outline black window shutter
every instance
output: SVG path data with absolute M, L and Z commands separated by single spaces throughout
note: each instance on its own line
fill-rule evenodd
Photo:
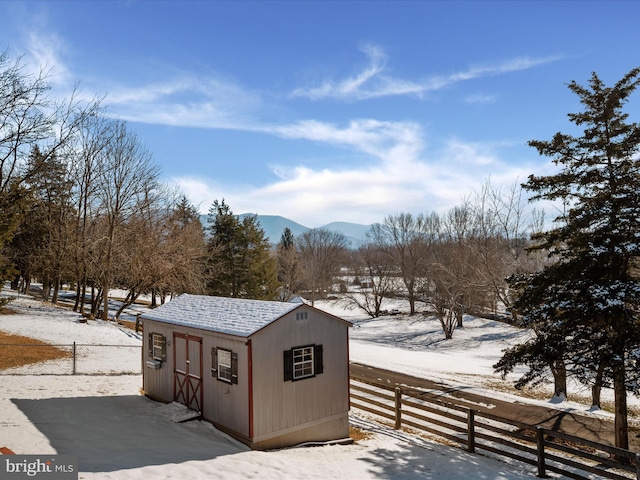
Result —
M 218 365 L 217 356 L 217 347 L 213 347 L 212 350 L 212 371 L 214 375 L 217 374 Z
M 167 341 L 166 336 L 163 335 L 162 338 L 162 359 L 163 361 L 166 360 L 166 351 Z
M 149 333 L 148 336 L 148 353 L 149 357 L 153 357 L 153 333 Z
M 323 345 L 314 345 L 314 373 L 317 375 L 323 373 Z
M 286 350 L 283 352 L 284 368 L 284 381 L 293 381 L 293 350 Z
M 232 384 L 238 384 L 238 355 L 236 352 L 232 352 L 231 357 L 232 380 Z

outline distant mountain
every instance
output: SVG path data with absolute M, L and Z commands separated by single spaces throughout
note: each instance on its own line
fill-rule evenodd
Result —
M 270 242 L 275 244 L 280 241 L 283 231 L 288 227 L 292 232 L 295 237 L 302 235 L 309 230 L 309 228 L 284 217 L 275 215 L 256 215 L 258 221 L 266 236 Z M 240 219 L 254 214 L 245 213 L 238 215 Z
M 277 244 L 280 240 L 284 229 L 288 227 L 292 232 L 295 237 L 299 236 L 312 229 L 291 220 L 281 216 L 271 215 L 257 215 L 257 219 L 266 236 L 272 244 Z M 318 228 L 336 231 L 343 234 L 351 244 L 351 248 L 356 248 L 364 241 L 366 232 L 370 229 L 371 225 L 358 224 L 346 222 L 333 222 Z M 240 218 L 252 214 L 240 214 Z
M 297 237 L 312 229 L 284 217 L 275 215 L 256 215 L 258 221 L 266 236 L 272 244 L 276 244 L 280 241 L 283 231 L 288 227 L 296 238 Z M 345 222 L 333 222 L 318 228 L 324 228 L 332 231 L 336 231 L 343 234 L 351 244 L 351 248 L 357 248 L 365 239 L 366 232 L 371 228 L 371 225 L 360 224 Z M 207 227 L 207 215 L 202 215 L 201 220 L 204 226 Z M 237 216 L 241 219 L 247 216 L 255 214 L 244 213 Z
M 356 240 L 358 245 L 362 243 L 365 239 L 367 232 L 371 229 L 371 225 L 358 224 L 354 223 L 344 222 L 333 222 L 321 227 L 328 230 L 337 231 L 343 234 L 348 238 Z

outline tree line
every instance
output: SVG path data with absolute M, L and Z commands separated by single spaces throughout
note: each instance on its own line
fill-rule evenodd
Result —
M 610 88 L 594 73 L 586 87 L 571 81 L 568 88 L 579 97 L 584 111 L 568 115 L 579 135 L 558 133 L 550 140 L 529 142 L 540 154 L 551 158 L 560 172 L 546 176 L 531 175 L 523 185 L 495 188 L 488 180 L 482 188 L 445 213 L 397 213 L 372 226 L 364 243 L 353 248 L 342 234 L 324 229 L 311 230 L 296 238 L 286 229 L 275 247 L 270 244 L 255 217 L 238 218 L 223 199 L 214 201 L 204 226 L 196 207 L 183 195 L 162 183 L 151 153 L 125 122 L 108 115 L 98 99 L 83 102 L 76 90 L 64 101 L 52 99 L 46 71 L 27 75 L 20 59 L 12 60 L 6 52 L 0 55 L 0 275 L 25 292 L 34 278 L 43 284 L 43 297 L 57 303 L 62 284 L 71 285 L 76 292 L 74 309 L 84 315 L 108 317 L 108 291 L 117 288 L 129 292 L 122 308 L 149 293 L 153 302 L 184 292 L 251 298 L 288 300 L 292 295 L 303 294 L 313 302 L 337 288 L 351 305 L 374 317 L 381 315 L 383 298 L 400 295 L 407 298 L 411 314 L 418 313 L 418 305 L 426 305 L 439 321 L 446 339 L 462 324 L 463 313 L 508 313 L 510 321 L 534 332 L 530 339 L 505 351 L 495 370 L 505 376 L 521 363 L 529 369 L 517 382 L 518 388 L 553 376 L 557 395 L 566 395 L 567 375 L 592 387 L 594 405 L 598 403 L 602 387 L 614 388 L 617 447 L 628 447 L 626 392 L 639 393 L 640 328 L 638 324 L 640 235 L 640 125 L 629 121 L 623 108 L 639 84 L 640 68 L 631 71 Z M 529 207 L 529 200 L 554 201 L 559 213 L 548 226 L 542 213 Z
M 198 288 L 202 282 L 199 267 L 206 253 L 198 211 L 187 199 L 160 182 L 158 167 L 153 163 L 152 154 L 125 122 L 111 117 L 101 105 L 101 99 L 81 101 L 77 90 L 65 101 L 53 100 L 47 72 L 42 70 L 37 74 L 26 73 L 20 59 L 12 60 L 5 51 L 0 56 L 0 273 L 3 280 L 11 280 L 14 288 L 27 292 L 32 279 L 38 279 L 43 285 L 43 298 L 57 302 L 62 284 L 72 285 L 77 293 L 74 309 L 83 314 L 108 316 L 108 290 L 121 287 L 129 292 L 127 302 L 133 302 L 140 294 L 153 292 L 159 296 Z

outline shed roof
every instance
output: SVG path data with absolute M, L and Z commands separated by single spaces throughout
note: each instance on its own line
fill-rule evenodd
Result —
M 249 336 L 291 311 L 302 306 L 303 304 L 272 301 L 255 300 L 197 295 L 183 294 L 169 302 L 143 314 L 142 318 L 178 325 L 213 331 L 243 337 Z

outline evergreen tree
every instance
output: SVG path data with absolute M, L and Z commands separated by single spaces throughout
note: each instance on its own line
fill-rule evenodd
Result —
M 554 397 L 558 399 L 567 398 L 567 339 L 572 334 L 568 331 L 572 325 L 570 317 L 574 313 L 558 306 L 558 299 L 564 299 L 569 293 L 560 291 L 564 285 L 562 280 L 566 274 L 562 270 L 565 266 L 558 262 L 547 267 L 541 272 L 534 274 L 521 274 L 510 277 L 508 282 L 512 290 L 517 292 L 512 308 L 515 313 L 522 311 L 527 314 L 518 320 L 521 325 L 529 327 L 535 334 L 525 342 L 506 349 L 502 358 L 493 368 L 504 376 L 512 371 L 516 364 L 526 364 L 529 370 L 514 384 L 517 390 L 528 385 L 535 386 L 545 381 L 550 370 L 554 379 Z
M 299 255 L 295 243 L 295 237 L 290 229 L 286 227 L 283 232 L 279 243 L 276 250 L 277 258 L 277 278 L 280 285 L 280 292 L 278 296 L 280 300 L 287 301 L 297 290 L 299 286 L 301 274 L 299 266 Z
M 0 272 L 4 279 L 12 268 L 3 249 L 11 240 L 22 219 L 23 207 L 30 201 L 26 196 L 34 176 L 40 175 L 39 168 L 29 161 L 29 157 L 36 146 L 46 146 L 42 151 L 42 160 L 38 166 L 48 168 L 51 164 L 46 157 L 63 157 L 67 146 L 71 143 L 82 121 L 95 113 L 99 102 L 86 103 L 79 100 L 78 93 L 75 89 L 68 100 L 60 102 L 54 100 L 50 93 L 48 70 L 43 68 L 37 74 L 27 74 L 20 58 L 13 60 L 6 51 L 0 53 Z
M 220 202 L 215 201 L 210 208 L 208 217 L 210 238 L 208 247 L 209 253 L 209 273 L 208 292 L 212 295 L 243 298 L 262 299 L 275 299 L 277 284 L 275 259 L 271 256 L 270 245 L 255 216 L 247 216 L 240 220 L 231 210 L 224 200 Z
M 623 107 L 640 82 L 640 67 L 632 70 L 612 87 L 607 87 L 594 72 L 587 88 L 571 81 L 568 88 L 578 96 L 584 108 L 582 112 L 569 115 L 570 121 L 584 130 L 581 137 L 558 133 L 549 141 L 532 141 L 528 143 L 542 155 L 550 157 L 561 167 L 557 174 L 546 176 L 530 176 L 524 187 L 534 193 L 533 200 L 563 201 L 567 209 L 556 218 L 555 227 L 536 236 L 540 249 L 546 249 L 557 262 L 535 274 L 515 280 L 522 292 L 516 305 L 526 325 L 534 327 L 539 334 L 526 351 L 535 360 L 550 351 L 561 356 L 580 380 L 587 382 L 595 379 L 613 387 L 615 407 L 615 431 L 616 447 L 628 448 L 627 390 L 635 391 L 638 387 L 638 352 L 640 348 L 640 324 L 639 320 L 640 292 L 638 262 L 640 255 L 640 156 L 640 125 L 629 122 Z M 515 356 L 510 363 L 532 362 L 531 358 Z
M 69 250 L 71 250 L 69 240 L 72 237 L 70 215 L 74 212 L 70 204 L 72 183 L 68 179 L 66 165 L 55 155 L 46 155 L 35 145 L 29 157 L 25 177 L 30 179 L 22 184 L 28 194 L 23 200 L 29 199 L 29 211 L 23 218 L 7 250 L 11 257 L 16 268 L 25 281 L 27 286 L 32 276 L 37 278 L 43 283 L 43 299 L 48 299 L 50 286 L 55 286 L 53 302 L 57 302 L 57 295 L 60 284 L 64 276 L 68 276 L 70 268 Z
M 12 182 L 5 191 L 0 191 L 0 280 L 12 279 L 12 288 L 17 289 L 18 285 L 17 279 L 20 273 L 20 266 L 16 264 L 16 259 L 22 259 L 23 257 L 16 253 L 15 247 L 20 244 L 15 239 L 15 235 L 20 233 L 24 224 L 30 217 L 30 212 L 33 201 L 31 193 L 24 185 L 20 185 L 16 182 Z
M 284 249 L 288 250 L 295 246 L 295 239 L 293 234 L 290 228 L 286 227 L 285 228 L 281 236 L 280 243 L 280 244 Z
M 42 153 L 35 146 L 29 160 L 29 167 L 35 174 L 28 175 L 30 187 L 44 210 L 44 224 L 47 234 L 40 250 L 40 259 L 39 272 L 43 285 L 43 299 L 48 299 L 50 285 L 54 287 L 52 302 L 57 303 L 59 289 L 64 277 L 69 278 L 71 270 L 71 259 L 70 254 L 73 246 L 70 241 L 73 237 L 73 221 L 72 190 L 73 184 L 70 180 L 66 164 L 54 154 L 48 156 Z

